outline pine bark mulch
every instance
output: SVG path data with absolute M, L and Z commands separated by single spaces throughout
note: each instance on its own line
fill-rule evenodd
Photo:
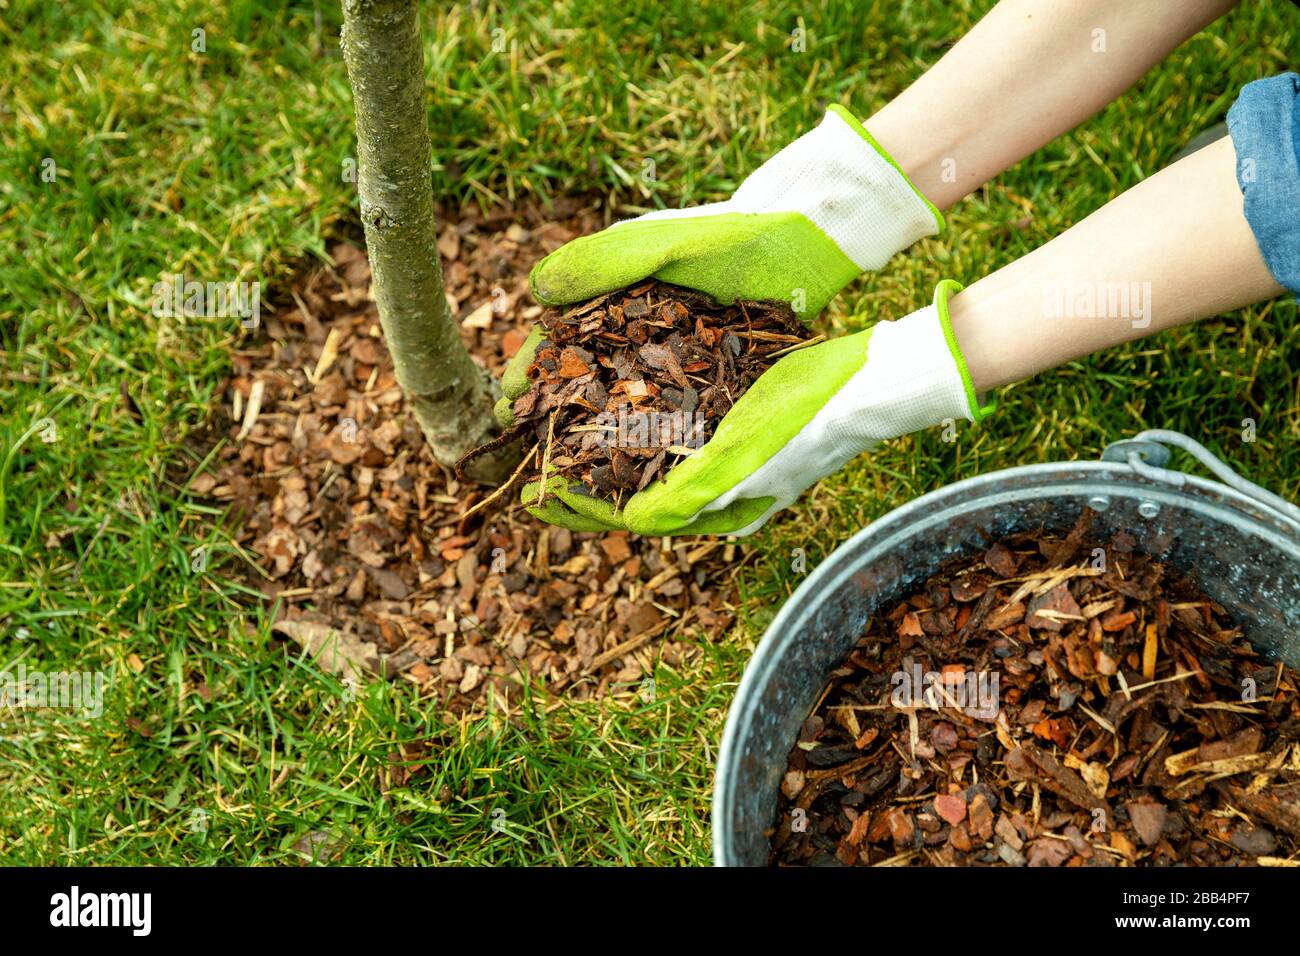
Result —
M 1101 545 L 1089 539 L 1085 519 L 1064 539 L 1038 533 L 1014 535 L 944 569 L 908 597 L 870 620 L 864 636 L 835 672 L 789 755 L 772 842 L 774 865 L 880 865 L 1139 866 L 1279 864 L 1300 854 L 1300 707 L 1294 670 L 1262 660 L 1221 608 L 1167 568 L 1140 554 L 1126 532 Z
M 719 540 L 669 541 L 620 534 L 577 534 L 544 525 L 524 513 L 510 495 L 464 518 L 489 492 L 461 482 L 432 460 L 395 381 L 369 290 L 369 264 L 358 245 L 343 241 L 331 248 L 334 264 L 301 276 L 288 296 L 233 355 L 234 371 L 207 431 L 195 443 L 199 459 L 220 442 L 212 467 L 180 478 L 195 494 L 234 508 L 238 544 L 250 555 L 249 583 L 282 609 L 276 632 L 293 639 L 342 675 L 411 681 L 454 711 L 483 707 L 489 692 L 499 701 L 514 699 L 525 672 L 578 699 L 607 693 L 636 694 L 652 666 L 680 667 L 734 620 L 734 576 L 747 557 L 738 545 Z M 543 311 L 528 295 L 528 270 L 546 252 L 603 226 L 597 213 L 577 201 L 561 200 L 552 214 L 526 205 L 484 216 L 473 208 L 458 216 L 442 212 L 440 241 L 449 303 L 475 360 L 498 376 Z

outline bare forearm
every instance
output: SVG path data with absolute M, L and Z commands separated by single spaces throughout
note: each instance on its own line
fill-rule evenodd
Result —
M 1179 44 L 1232 7 L 1236 0 L 1003 0 L 913 84 L 865 123 L 920 191 L 943 210 L 1041 146 L 1085 120 L 1113 100 Z
M 1097 350 L 1280 295 L 1283 291 L 1268 271 L 1242 210 L 1242 197 L 1235 179 L 1235 157 L 1231 140 L 1223 139 L 1156 174 L 1120 196 L 1049 243 L 978 282 L 952 298 L 949 305 L 953 329 L 978 391 L 1017 381 Z

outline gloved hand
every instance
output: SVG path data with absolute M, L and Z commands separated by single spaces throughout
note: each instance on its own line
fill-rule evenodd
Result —
M 808 321 L 857 274 L 882 267 L 896 252 L 944 227 L 943 216 L 917 191 L 855 117 L 842 106 L 832 105 L 819 126 L 787 146 L 751 174 L 728 200 L 687 209 L 658 211 L 616 224 L 596 234 L 574 240 L 544 258 L 531 273 L 534 298 L 547 305 L 569 304 L 613 291 L 651 276 L 704 292 L 723 304 L 739 299 L 786 301 Z M 507 426 L 514 422 L 509 404 L 529 387 L 524 372 L 531 363 L 541 336 L 536 327 L 509 365 L 501 383 L 505 397 L 497 406 L 498 418 Z
M 791 504 L 806 488 L 880 442 L 952 419 L 980 420 L 993 410 L 993 404 L 980 405 L 950 326 L 946 301 L 961 285 L 948 279 L 938 285 L 932 304 L 896 321 L 879 322 L 871 329 L 789 353 L 763 374 L 733 406 L 706 444 L 644 490 L 628 499 L 621 511 L 557 476 L 548 479 L 544 496 L 539 481 L 525 486 L 520 497 L 532 515 L 575 530 L 627 529 L 643 535 L 702 534 L 748 534 L 760 527 L 774 512 Z

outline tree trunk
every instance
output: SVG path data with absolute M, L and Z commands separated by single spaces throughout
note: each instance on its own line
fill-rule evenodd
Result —
M 470 450 L 490 440 L 500 431 L 491 410 L 497 389 L 491 377 L 474 363 L 459 338 L 459 331 L 445 298 L 436 240 L 431 171 L 431 152 L 424 93 L 423 60 L 415 0 L 343 0 L 344 25 L 340 42 L 354 97 L 358 151 L 358 191 L 378 313 L 397 379 L 437 461 L 450 466 Z M 477 459 L 467 468 L 472 477 L 487 481 L 503 480 L 519 450 L 509 447 Z

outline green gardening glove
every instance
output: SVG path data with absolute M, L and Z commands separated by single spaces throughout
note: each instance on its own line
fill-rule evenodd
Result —
M 581 301 L 628 286 L 650 277 L 699 290 L 726 304 L 738 299 L 787 301 L 808 321 L 857 274 L 882 267 L 895 253 L 943 227 L 943 216 L 912 185 L 856 118 L 842 106 L 833 105 L 817 127 L 787 146 L 747 178 L 728 200 L 687 209 L 655 211 L 571 242 L 545 257 L 531 272 L 534 297 L 545 305 L 561 305 Z M 514 423 L 509 404 L 529 387 L 524 372 L 532 362 L 540 336 L 535 329 L 508 367 L 502 381 L 504 397 L 497 414 L 505 426 Z
M 994 410 L 978 401 L 948 318 L 947 299 L 960 285 L 949 280 L 939 284 L 932 304 L 897 321 L 878 323 L 871 329 L 789 353 L 763 374 L 733 406 L 706 444 L 644 490 L 630 497 L 621 510 L 557 476 L 525 486 L 520 497 L 530 513 L 548 522 L 578 530 L 626 529 L 644 535 L 707 534 L 748 534 L 760 527 L 774 512 L 791 504 L 806 488 L 880 442 L 961 417 L 976 422 Z

